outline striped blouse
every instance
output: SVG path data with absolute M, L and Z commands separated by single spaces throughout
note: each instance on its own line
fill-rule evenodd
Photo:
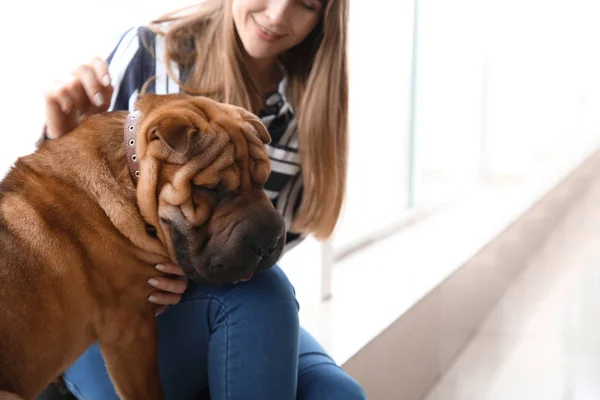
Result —
M 302 235 L 290 231 L 290 227 L 299 207 L 303 189 L 298 140 L 297 122 L 291 105 L 286 98 L 286 89 L 287 77 L 283 78 L 277 90 L 267 95 L 264 106 L 260 112 L 259 116 L 271 135 L 272 141 L 266 147 L 271 163 L 271 174 L 265 185 L 265 193 L 285 219 L 287 233 L 285 251 L 289 250 L 303 239 Z M 147 86 L 146 91 L 158 94 L 178 93 L 180 89 L 167 73 L 162 61 L 165 48 L 164 38 L 145 27 L 134 27 L 126 32 L 108 57 L 109 71 L 114 89 L 109 110 L 126 110 L 133 111 L 142 86 L 151 77 L 157 77 Z M 172 61 L 171 68 L 173 73 L 179 80 L 185 72 L 180 66 Z M 154 57 L 148 48 L 153 49 Z

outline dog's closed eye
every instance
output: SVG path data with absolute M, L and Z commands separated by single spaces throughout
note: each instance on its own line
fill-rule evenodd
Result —
M 200 185 L 192 184 L 194 193 L 204 194 L 210 196 L 215 196 L 219 198 L 223 198 L 228 192 L 226 187 L 223 183 L 216 184 L 206 184 Z
M 192 191 L 194 200 L 199 201 L 205 201 L 209 200 L 214 205 L 218 200 L 218 193 L 215 185 L 200 185 L 192 184 Z
M 214 190 L 217 188 L 217 184 L 192 184 L 192 185 L 194 189 L 207 190 Z

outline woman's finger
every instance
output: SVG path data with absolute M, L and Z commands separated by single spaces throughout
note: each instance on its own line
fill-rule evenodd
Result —
M 177 265 L 172 263 L 166 263 L 164 264 L 157 264 L 155 268 L 160 271 L 166 273 L 179 276 L 184 276 L 186 275 L 184 271 Z
M 90 63 L 90 65 L 94 71 L 96 76 L 97 81 L 105 88 L 109 87 L 111 84 L 111 80 L 108 69 L 108 65 L 106 61 L 98 57 L 94 57 Z
M 155 292 L 150 295 L 148 299 L 151 303 L 162 305 L 173 305 L 178 304 L 181 300 L 181 295 L 172 293 L 162 292 Z
M 78 93 L 73 92 L 72 88 L 77 85 L 77 79 L 74 75 L 64 81 L 55 83 L 53 87 L 49 88 L 45 93 L 46 123 L 48 136 L 52 138 L 56 138 L 64 134 L 77 126 L 77 114 L 78 116 L 77 106 L 79 99 Z
M 76 99 L 70 94 L 71 86 L 75 83 L 78 78 L 76 76 L 70 75 L 66 80 L 55 82 L 53 86 L 48 89 L 45 93 L 45 100 L 47 105 L 58 105 L 62 114 L 67 114 L 75 108 L 76 104 Z
M 187 280 L 180 277 L 155 277 L 148 280 L 148 284 L 158 289 L 171 293 L 180 294 L 184 293 L 187 287 Z
M 103 91 L 104 87 L 100 83 L 93 68 L 88 65 L 82 65 L 75 70 L 75 74 L 79 79 L 88 101 L 96 108 L 101 109 L 105 108 L 108 99 L 105 98 Z

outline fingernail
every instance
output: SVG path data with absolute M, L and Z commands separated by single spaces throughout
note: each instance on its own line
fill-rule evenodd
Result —
M 110 85 L 111 81 L 109 74 L 107 74 L 102 77 L 101 82 L 104 87 L 108 87 Z
M 158 280 L 154 278 L 150 278 L 148 281 L 148 285 L 149 284 L 152 286 L 157 287 L 159 283 L 159 281 Z
M 166 270 L 166 266 L 162 264 L 157 264 L 155 267 L 157 270 L 162 271 Z
M 104 102 L 104 98 L 102 94 L 103 93 L 96 93 L 94 96 L 94 101 L 97 107 L 98 106 L 102 106 Z
M 153 295 L 152 295 L 148 297 L 148 301 L 153 302 L 153 303 L 157 302 L 158 298 L 157 296 Z

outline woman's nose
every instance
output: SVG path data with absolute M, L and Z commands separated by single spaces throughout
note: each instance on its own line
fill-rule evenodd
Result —
M 266 8 L 265 13 L 270 23 L 274 25 L 284 24 L 286 16 L 287 11 L 290 5 L 290 0 L 268 0 Z

